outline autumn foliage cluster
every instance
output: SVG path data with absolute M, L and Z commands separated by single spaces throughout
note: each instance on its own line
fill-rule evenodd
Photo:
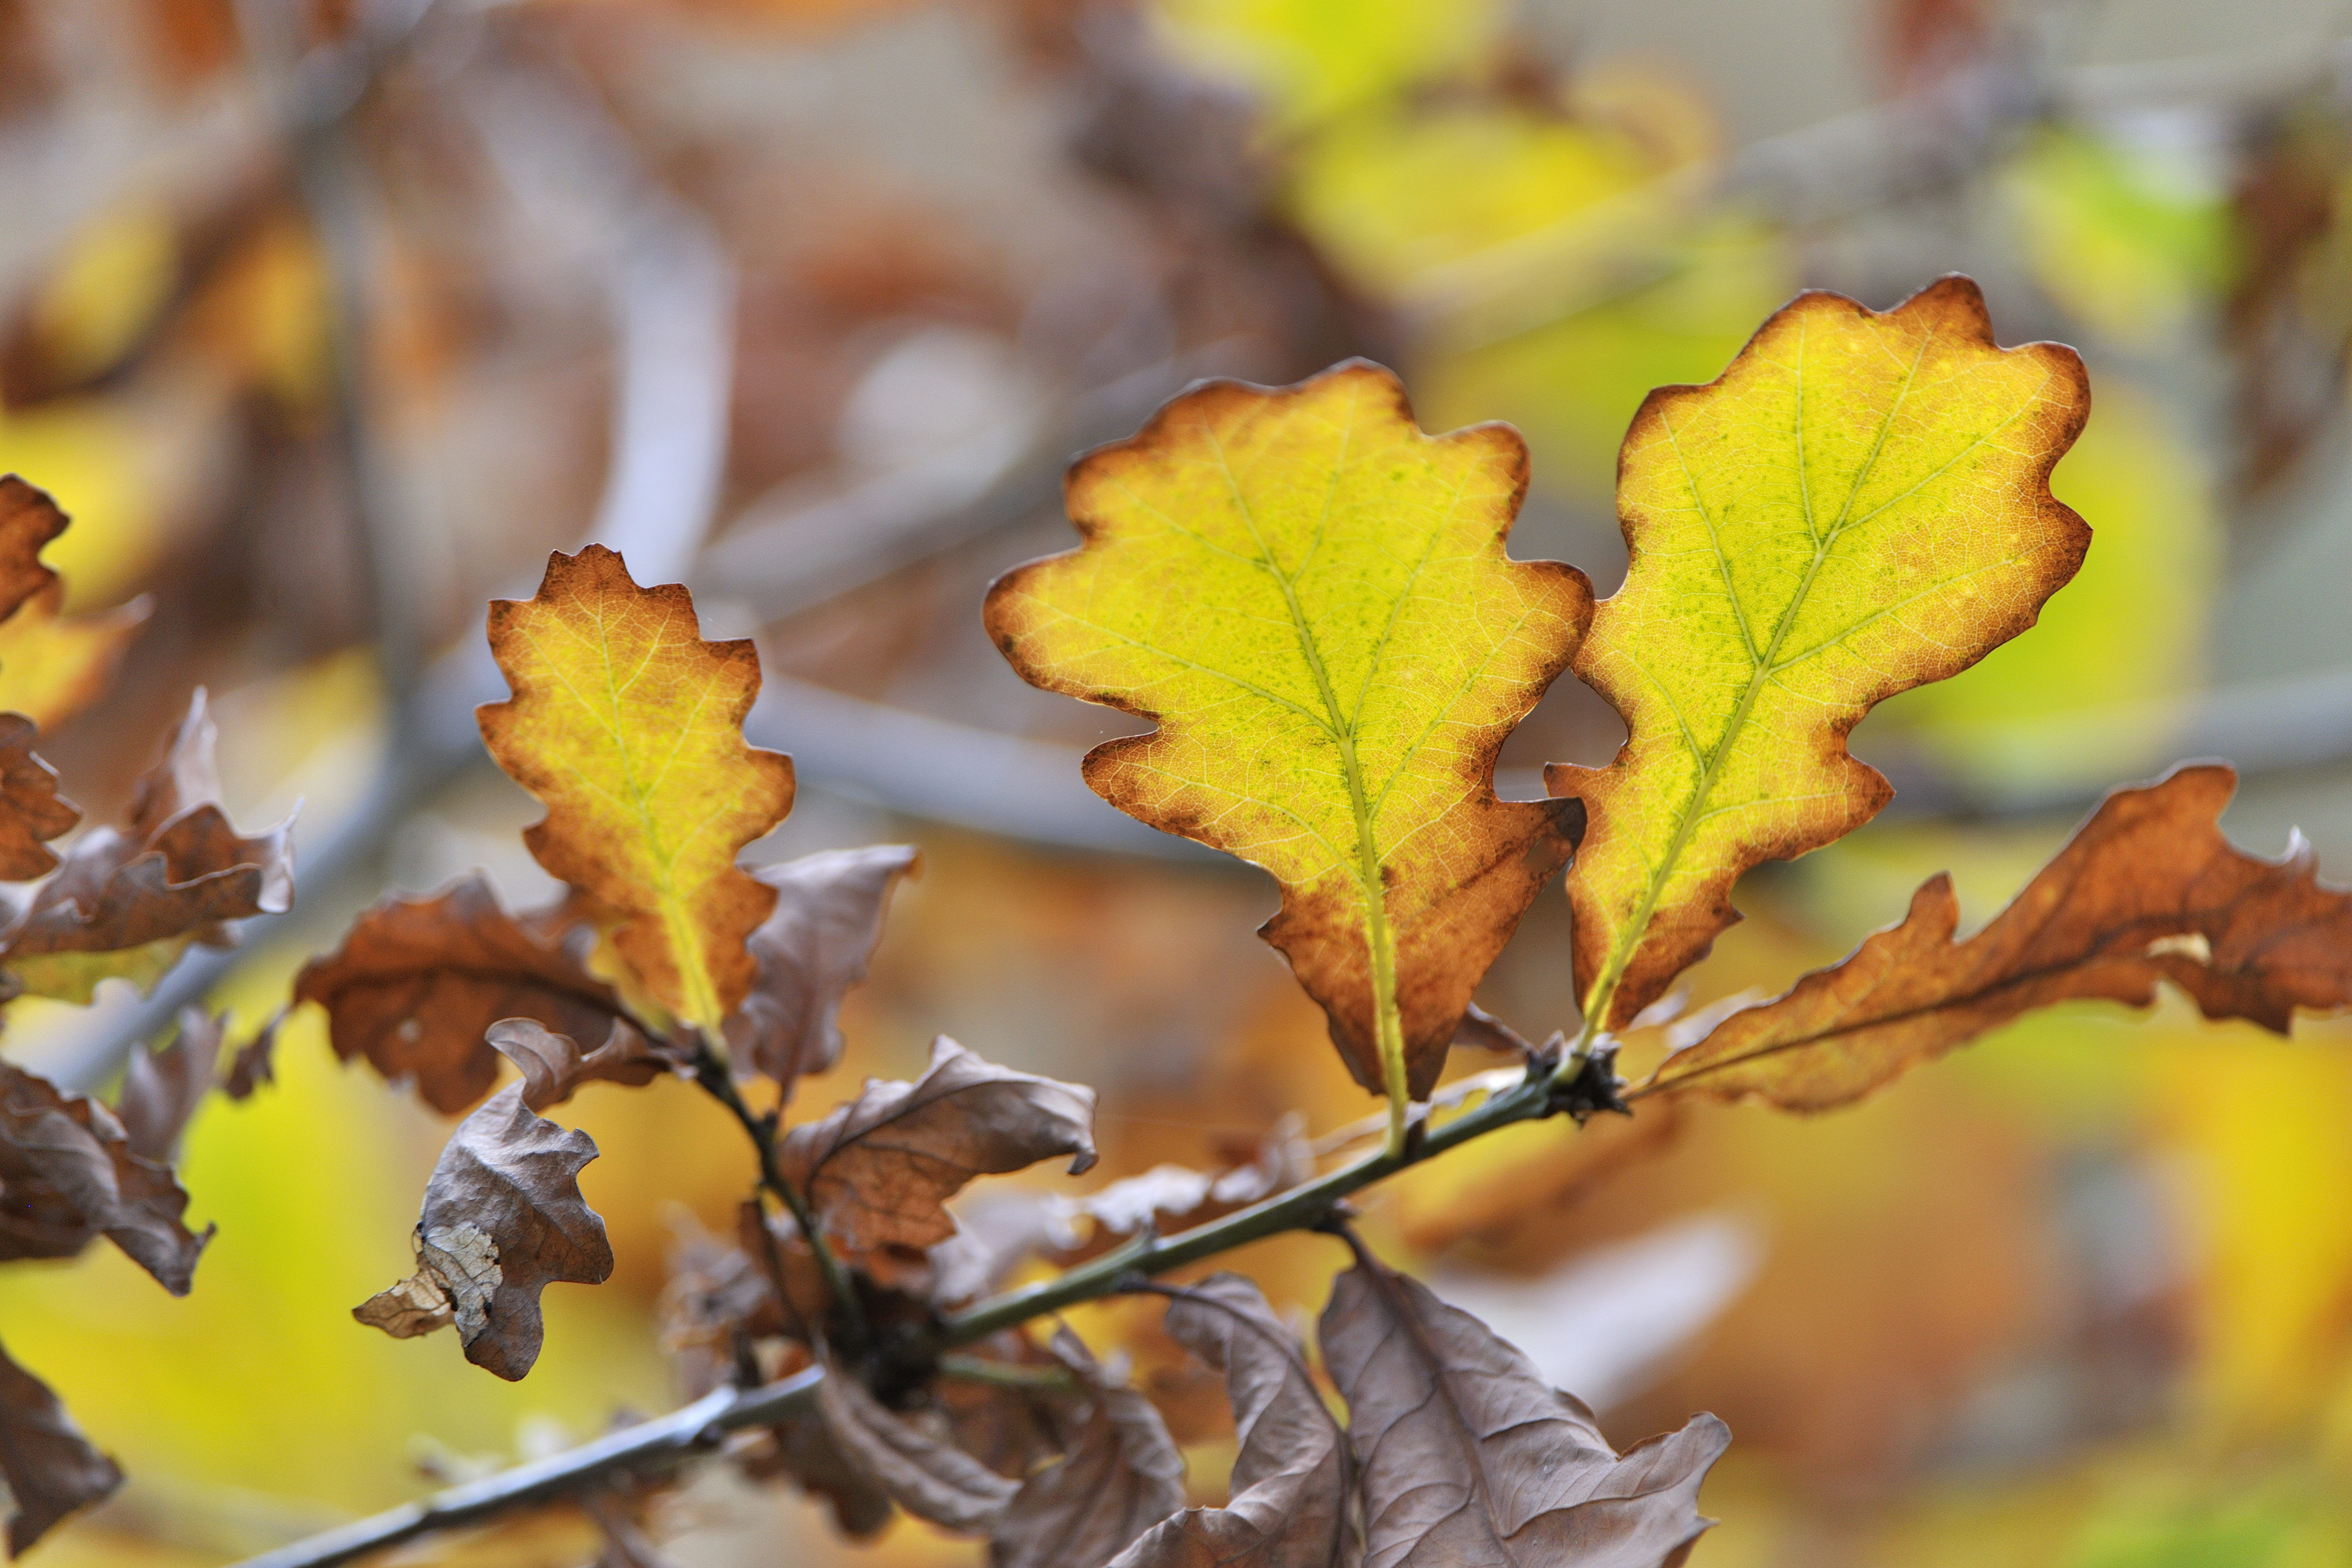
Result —
M 478 714 L 491 756 L 546 807 L 527 846 L 566 892 L 550 907 L 510 911 L 481 878 L 374 906 L 299 974 L 291 1000 L 325 1010 L 334 1048 L 455 1117 L 415 1229 L 415 1272 L 355 1309 L 360 1322 L 404 1339 L 451 1331 L 467 1361 L 514 1380 L 539 1356 L 545 1287 L 604 1281 L 614 1257 L 577 1180 L 597 1147 L 561 1115 L 572 1097 L 688 1079 L 733 1114 L 756 1172 L 732 1238 L 708 1237 L 671 1292 L 670 1342 L 698 1396 L 772 1402 L 718 1461 L 824 1497 L 853 1536 L 904 1512 L 986 1540 L 999 1567 L 1479 1563 L 1668 1568 L 1702 1535 L 1697 1490 L 1731 1435 L 1710 1415 L 1619 1453 L 1586 1406 L 1475 1318 L 1380 1260 L 1350 1230 L 1349 1193 L 1514 1122 L 1657 1115 L 1692 1096 L 1830 1110 L 2037 1006 L 2086 997 L 2146 1006 L 2168 981 L 2208 1016 L 2286 1031 L 2294 1012 L 2352 1005 L 2352 898 L 2321 885 L 2307 848 L 2268 861 L 2232 848 L 2216 826 L 2234 776 L 2207 763 L 2111 795 L 2008 908 L 1967 939 L 1945 878 L 1843 962 L 1707 1020 L 1639 1082 L 1616 1076 L 1617 1037 L 1671 1011 L 1673 984 L 1731 923 L 1741 873 L 1822 847 L 1873 817 L 1893 792 L 1844 742 L 1874 703 L 1960 670 L 2029 627 L 2095 542 L 2047 480 L 2086 418 L 2089 385 L 2070 349 L 1999 346 L 1974 284 L 1951 278 L 1884 314 L 1817 292 L 1775 313 L 1717 382 L 1654 392 L 1625 437 L 1617 494 L 1631 569 L 1604 603 L 1576 568 L 1506 552 L 1528 475 L 1525 447 L 1505 425 L 1424 436 L 1387 370 L 1353 361 L 1290 388 L 1204 384 L 1070 469 L 1066 502 L 1081 544 L 1000 578 L 983 607 L 989 635 L 1024 679 L 1150 722 L 1087 755 L 1086 781 L 1124 812 L 1262 867 L 1283 898 L 1262 934 L 1287 958 L 1354 1079 L 1386 1105 L 1356 1138 L 1280 1140 L 1226 1171 L 1155 1173 L 989 1226 L 961 1224 L 948 1205 L 979 1178 L 1095 1157 L 1091 1089 L 996 1066 L 943 1037 L 924 1072 L 824 1109 L 795 1104 L 795 1084 L 839 1058 L 838 1005 L 863 974 L 912 848 L 840 849 L 751 871 L 738 858 L 792 809 L 792 763 L 742 739 L 761 673 L 750 643 L 705 641 L 685 588 L 641 586 L 605 548 L 553 557 L 534 599 L 492 605 L 488 641 L 512 695 Z M 119 827 L 73 827 L 24 718 L 6 719 L 0 870 L 16 881 L 0 963 L 12 989 L 82 997 L 102 974 L 150 979 L 225 921 L 284 904 L 286 831 L 242 838 L 214 805 L 201 701 Z M 167 1160 L 223 1044 L 218 1022 L 194 1015 L 171 1049 L 135 1061 L 111 1109 L 5 1068 L 0 1227 L 10 1258 L 68 1256 L 103 1236 L 183 1292 L 198 1254 Z M 1223 1380 L 1239 1439 L 1227 1501 L 1192 1507 L 1162 1413 L 1051 1314 L 1114 1293 L 1165 1297 L 1167 1335 Z M 5 1367 L 0 1446 L 16 1550 L 120 1479 L 29 1373 Z M 1546 800 L 1498 800 L 1494 768 L 1503 742 L 1564 671 L 1609 700 L 1629 736 L 1609 766 L 1550 768 Z M 1580 1019 L 1496 1019 L 1471 994 L 1534 900 L 1564 868 Z M 1312 1228 L 1352 1249 L 1307 1347 L 1244 1276 L 1198 1268 L 1242 1242 Z M 56 511 L 12 480 L 0 522 L 9 605 L 37 601 Z M 646 1486 L 583 1468 L 574 1493 L 632 1562 Z M 267 1077 L 268 1035 L 238 1054 L 229 1093 Z M 1510 1068 L 1448 1082 L 1456 1053 L 1508 1052 Z

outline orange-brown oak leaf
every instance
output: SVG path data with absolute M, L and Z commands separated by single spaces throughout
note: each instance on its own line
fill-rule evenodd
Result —
M 57 581 L 56 574 L 39 560 L 42 550 L 68 528 L 68 519 L 46 492 L 12 473 L 0 477 L 0 619 L 10 616 L 25 602 Z
M 855 1251 L 869 1251 L 890 1246 L 925 1248 L 955 1234 L 943 1203 L 978 1175 L 1013 1172 L 1055 1155 L 1071 1154 L 1073 1174 L 1090 1167 L 1096 1158 L 1091 1131 L 1096 1096 L 1090 1089 L 995 1067 L 942 1036 L 922 1077 L 914 1082 L 869 1079 L 857 1098 L 787 1133 L 781 1152 L 783 1173 L 806 1197 L 825 1229 Z
M 1134 438 L 1091 452 L 1070 470 L 1066 507 L 1084 541 L 1076 551 L 1019 567 L 991 587 L 984 612 L 990 635 L 1024 679 L 1155 721 L 1155 731 L 1097 746 L 1084 763 L 1087 784 L 1130 816 L 1260 864 L 1281 884 L 1283 908 L 1263 931 L 1326 1012 L 1333 1037 L 1359 1082 L 1400 1104 L 1430 1091 L 1473 991 L 1544 882 L 1570 858 L 1583 825 L 1574 801 L 1500 802 L 1492 789 L 1497 751 L 1569 660 L 1592 612 L 1590 583 L 1570 566 L 1510 560 L 1504 547 L 1528 480 L 1525 446 L 1508 426 L 1488 424 L 1431 438 L 1417 428 L 1398 380 L 1382 367 L 1353 361 L 1289 388 L 1213 383 L 1174 398 Z
M 0 880 L 23 881 L 43 877 L 58 866 L 58 857 L 44 842 L 64 834 L 79 821 L 79 811 L 57 795 L 57 774 L 31 749 L 37 736 L 35 723 L 19 714 L 0 712 Z
M 535 1363 L 544 1336 L 539 1294 L 551 1282 L 599 1284 L 610 1277 L 614 1262 L 603 1221 L 581 1196 L 577 1175 L 598 1152 L 588 1134 L 545 1121 L 522 1102 L 523 1084 L 515 1083 L 498 1092 L 460 1123 L 445 1148 L 427 1185 L 415 1236 L 417 1273 L 353 1310 L 357 1320 L 404 1339 L 454 1322 L 468 1360 L 509 1381 L 521 1379 Z
M 2180 987 L 2210 1018 L 2244 1017 L 2284 1035 L 2296 1008 L 2336 1010 L 2352 1004 L 2352 895 L 2319 884 L 2314 854 L 2298 837 L 2278 861 L 2247 856 L 2231 847 L 2217 825 L 2236 784 L 2226 766 L 2182 766 L 2157 784 L 2112 792 L 2054 858 L 1982 931 L 1955 942 L 1959 912 L 1948 876 L 1937 875 L 1917 889 L 1905 921 L 1873 935 L 1840 964 L 1808 974 L 1781 997 L 1731 1013 L 1700 1041 L 1669 1057 L 1641 1089 L 1762 1100 L 1788 1110 L 1820 1110 L 1843 1104 L 2030 1010 L 2059 1001 L 2094 997 L 2145 1006 L 2165 979 Z
M 1548 1386 L 1523 1355 L 1469 1314 L 1443 1302 L 1423 1286 L 1360 1255 L 1357 1266 L 1339 1276 L 1319 1325 L 1326 1366 L 1346 1403 L 1367 1531 L 1366 1568 L 1673 1568 L 1711 1522 L 1697 1515 L 1695 1497 L 1706 1472 L 1729 1441 L 1718 1419 L 1701 1414 L 1679 1430 L 1615 1453 L 1581 1401 Z
M 6 1544 L 9 1557 L 18 1557 L 57 1523 L 81 1508 L 110 1496 L 124 1479 L 119 1467 L 88 1442 L 50 1389 L 0 1350 L 0 1483 L 7 1511 Z
M 752 875 L 777 893 L 774 911 L 751 933 L 747 942 L 757 967 L 755 979 L 737 1009 L 726 1019 L 724 1037 L 730 1055 L 790 1089 L 801 1076 L 826 1070 L 838 1060 L 843 1043 L 835 1021 L 843 995 L 864 977 L 892 891 L 901 878 L 918 874 L 919 854 L 908 846 L 877 846 L 822 852 L 756 870 Z
M 104 1235 L 174 1295 L 187 1294 L 198 1256 L 213 1232 L 193 1235 L 181 1220 L 189 1200 L 168 1168 L 136 1152 L 121 1123 L 106 1107 L 83 1098 L 64 1095 L 45 1079 L 0 1061 L 0 1261 L 26 1258 L 58 1258 L 76 1256 L 98 1236 Z
M 578 925 L 546 941 L 533 924 L 507 912 L 485 878 L 478 871 L 428 899 L 388 897 L 361 915 L 333 954 L 309 962 L 296 979 L 294 1000 L 319 1002 L 328 1013 L 331 1045 L 344 1061 L 362 1056 L 389 1081 L 413 1078 L 418 1095 L 444 1115 L 462 1111 L 487 1093 L 497 1080 L 499 1056 L 485 1037 L 491 1024 L 523 1017 L 572 1037 L 603 1040 L 623 1012 L 615 990 L 589 973 L 581 947 L 591 933 Z
M 746 745 L 740 730 L 761 685 L 757 655 L 751 641 L 704 642 L 684 586 L 638 587 L 619 554 L 592 543 L 576 555 L 552 554 L 537 597 L 491 604 L 488 642 L 514 695 L 477 710 L 482 736 L 498 763 L 546 805 L 549 815 L 524 833 L 531 852 L 550 873 L 583 890 L 618 921 L 612 937 L 621 956 L 660 1005 L 715 1039 L 755 981 L 758 964 L 745 944 L 775 907 L 776 890 L 736 866 L 737 851 L 780 824 L 792 805 L 794 781 L 789 758 Z
M 1874 816 L 1893 793 L 1885 779 L 1846 752 L 1846 735 L 1876 701 L 1958 672 L 2033 623 L 2044 600 L 2073 576 L 2089 543 L 2089 528 L 2049 493 L 2048 475 L 2084 424 L 2090 395 L 2074 351 L 2044 342 L 2001 350 L 1973 282 L 1948 277 L 1884 314 L 1832 293 L 1806 293 L 1771 317 L 1715 383 L 1653 391 L 1634 416 L 1619 460 L 1618 505 L 1631 561 L 1622 588 L 1597 609 L 1573 668 L 1624 716 L 1630 737 L 1604 769 L 1556 764 L 1546 773 L 1551 793 L 1584 800 L 1590 836 L 1570 876 L 1577 992 L 1599 1027 L 1622 1028 L 1738 919 L 1728 893 L 1748 868 L 1824 846 Z

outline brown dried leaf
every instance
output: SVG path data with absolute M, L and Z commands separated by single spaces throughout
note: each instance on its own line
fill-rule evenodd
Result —
M 541 1113 L 569 1100 L 582 1087 L 591 1081 L 606 1081 L 639 1088 L 679 1068 L 677 1059 L 654 1046 L 625 1019 L 613 1019 L 604 1044 L 584 1054 L 572 1036 L 551 1031 L 531 1018 L 515 1017 L 493 1023 L 485 1034 L 488 1044 L 516 1065 L 524 1077 L 523 1103 Z
M 180 1012 L 178 1033 L 171 1046 L 160 1052 L 138 1048 L 127 1067 L 115 1110 L 134 1153 L 160 1163 L 169 1163 L 173 1149 L 204 1096 L 211 1089 L 227 1015 L 212 1016 L 200 1006 L 188 1006 Z
M 818 1388 L 818 1405 L 837 1450 L 851 1469 L 912 1514 L 949 1529 L 973 1534 L 990 1531 L 1019 1488 L 933 1433 L 882 1406 L 850 1370 L 832 1363 Z
M 79 819 L 79 810 L 57 795 L 57 775 L 31 749 L 37 736 L 35 722 L 20 714 L 0 713 L 0 880 L 24 881 L 45 876 L 58 865 L 58 856 L 43 843 L 69 830 Z
M 510 1381 L 521 1378 L 536 1360 L 543 1336 L 539 1294 L 550 1282 L 602 1283 L 614 1266 L 602 1219 L 588 1207 L 578 1188 L 578 1173 L 598 1152 L 586 1133 L 562 1128 L 529 1110 L 520 1083 L 509 1085 L 467 1118 L 451 1136 L 428 1183 L 416 1231 L 417 1274 L 353 1310 L 358 1320 L 402 1337 L 436 1328 L 434 1293 L 446 1297 L 469 1361 Z
M 1066 1328 L 1055 1336 L 1055 1353 L 1090 1386 L 1091 1405 L 1065 1458 L 1024 1479 L 996 1526 L 991 1542 L 991 1568 L 1102 1568 L 1141 1534 L 1184 1506 L 1183 1463 L 1157 1410 L 1139 1392 L 1109 1384 L 1079 1342 Z
M 1304 1136 L 1304 1119 L 1293 1112 L 1269 1130 L 1250 1162 L 1211 1173 L 1169 1163 L 1114 1183 L 1076 1202 L 1075 1208 L 1095 1220 L 1095 1233 L 1084 1245 L 1064 1253 L 1064 1261 L 1075 1261 L 1097 1255 L 1147 1227 L 1165 1236 L 1205 1224 L 1308 1180 L 1315 1174 L 1314 1149 Z
M 175 1296 L 187 1293 L 197 1257 L 213 1232 L 193 1235 L 181 1221 L 189 1199 L 167 1168 L 135 1153 L 121 1124 L 104 1106 L 82 1098 L 66 1096 L 44 1079 L 0 1061 L 0 1261 L 22 1258 L 65 1258 L 78 1255 L 96 1236 L 103 1233 Z
M 283 1005 L 267 1020 L 254 1037 L 236 1052 L 222 1089 L 232 1100 L 241 1101 L 250 1096 L 260 1084 L 274 1082 L 274 1048 L 286 1015 Z
M 6 1539 L 9 1556 L 19 1556 L 55 1524 L 79 1509 L 109 1496 L 123 1481 L 121 1470 L 86 1440 L 53 1393 L 0 1350 L 0 1480 L 9 1510 Z
M 763 1451 L 756 1448 L 738 1458 L 738 1467 L 751 1480 L 764 1481 L 786 1476 L 806 1495 L 824 1500 L 842 1533 L 854 1541 L 877 1534 L 896 1515 L 889 1497 L 847 1461 L 822 1414 L 796 1417 L 769 1429 L 770 1447 Z
M 1072 1174 L 1090 1167 L 1096 1157 L 1090 1131 L 1096 1096 L 1090 1089 L 994 1067 L 945 1037 L 939 1037 L 925 1075 L 914 1083 L 869 1079 L 857 1099 L 789 1133 L 781 1151 L 785 1175 L 804 1194 L 829 1230 L 856 1251 L 896 1246 L 921 1248 L 949 1238 L 956 1227 L 942 1204 L 977 1175 L 1016 1171 L 1056 1154 L 1073 1154 Z
M 2217 824 L 2237 782 L 2231 769 L 2207 763 L 2181 767 L 2153 785 L 2113 791 L 2067 844 L 2001 913 L 1974 937 L 1955 943 L 1958 910 L 1948 875 L 1920 887 L 1903 922 L 1874 934 L 1842 963 L 1807 975 L 1780 998 L 1730 1014 L 1698 1044 L 1668 1058 L 1643 1089 L 1762 1100 L 1786 1110 L 1820 1110 L 1844 1104 L 2028 1010 L 2063 1000 L 2097 997 L 2146 1006 L 2162 978 L 2174 982 L 2211 1018 L 2243 1017 L 2284 1035 L 2296 1007 L 2327 1010 L 2352 1005 L 2352 896 L 2318 884 L 2314 852 L 2297 837 L 2276 862 L 2244 855 L 2231 846 Z
M 1696 1513 L 1695 1498 L 1706 1471 L 1729 1441 L 1721 1421 L 1699 1415 L 1676 1433 L 1645 1440 L 1619 1457 L 1580 1400 L 1546 1386 L 1519 1352 L 1422 1286 L 1360 1254 L 1358 1265 L 1338 1278 L 1319 1330 L 1328 1370 L 1346 1400 L 1368 1531 L 1367 1568 L 1673 1568 L 1709 1524 Z
M 1189 1298 L 1171 1302 L 1164 1322 L 1176 1342 L 1224 1374 L 1240 1444 L 1225 1508 L 1191 1508 L 1164 1520 L 1117 1558 L 1120 1568 L 1332 1568 L 1349 1560 L 1349 1469 L 1338 1426 L 1255 1285 L 1237 1274 L 1221 1273 L 1190 1289 Z
M 723 1037 L 731 1055 L 789 1089 L 799 1077 L 835 1066 L 843 1046 L 835 1019 L 844 994 L 864 977 L 893 889 L 901 877 L 920 874 L 918 852 L 908 846 L 878 846 L 824 852 L 753 871 L 752 876 L 777 891 L 774 910 L 747 939 L 757 973 L 742 1002 L 726 1020 Z
M 0 619 L 5 619 L 33 595 L 57 581 L 56 574 L 39 561 L 40 552 L 68 527 L 68 519 L 47 494 L 12 473 L 0 477 Z
M 580 948 L 581 928 L 552 943 L 503 908 L 484 876 L 478 871 L 428 899 L 386 898 L 358 918 L 334 954 L 308 963 L 296 980 L 294 1000 L 318 1002 L 327 1009 L 333 1048 L 343 1061 L 362 1056 L 388 1080 L 413 1076 L 420 1098 L 445 1115 L 461 1111 L 488 1091 L 497 1079 L 499 1056 L 484 1037 L 501 1019 L 528 1019 L 573 1038 L 604 1038 L 623 1009 L 616 992 L 587 971 Z

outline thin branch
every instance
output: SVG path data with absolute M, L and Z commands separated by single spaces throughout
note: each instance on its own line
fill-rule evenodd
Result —
M 822 1370 L 814 1367 L 766 1386 L 751 1390 L 721 1389 L 665 1417 L 630 1426 L 571 1450 L 453 1489 L 248 1560 L 239 1568 L 330 1568 L 434 1531 L 479 1523 L 520 1509 L 553 1502 L 618 1475 L 646 1476 L 671 1468 L 714 1449 L 727 1432 L 777 1424 L 812 1409 Z

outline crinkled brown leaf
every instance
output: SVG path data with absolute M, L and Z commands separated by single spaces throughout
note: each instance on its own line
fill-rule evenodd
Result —
M 1956 943 L 1958 908 L 1948 875 L 1920 887 L 1903 922 L 1874 934 L 1843 963 L 1807 975 L 1780 998 L 1730 1014 L 1701 1042 L 1667 1058 L 1644 1089 L 1756 1099 L 1790 1110 L 1820 1110 L 1846 1103 L 2028 1010 L 2062 1000 L 2099 997 L 2143 1006 L 2154 1000 L 2158 980 L 2172 980 L 2211 1018 L 2242 1017 L 2285 1034 L 2295 1007 L 2330 1010 L 2352 1005 L 2352 896 L 2319 885 L 2312 849 L 2297 837 L 2275 862 L 2235 850 L 2217 826 L 2237 782 L 2226 766 L 2184 766 L 2153 785 L 2114 791 L 2058 854 L 1984 931 Z
M 194 1236 L 181 1220 L 189 1200 L 168 1168 L 135 1153 L 121 1124 L 104 1106 L 80 1097 L 67 1097 L 42 1079 L 0 1061 L 0 1258 L 74 1257 L 98 1235 L 104 1234 L 175 1296 L 188 1292 L 196 1259 L 213 1230 Z
M 1076 1338 L 1064 1329 L 1055 1338 L 1055 1353 L 1090 1387 L 1089 1409 L 1064 1458 L 1025 1478 L 994 1529 L 991 1545 L 991 1568 L 1102 1568 L 1147 1530 L 1184 1506 L 1183 1463 L 1157 1410 L 1139 1392 L 1109 1384 Z
M 42 877 L 57 868 L 59 858 L 43 842 L 67 832 L 80 819 L 79 811 L 58 795 L 57 775 L 31 749 L 37 736 L 33 721 L 16 713 L 0 713 L 0 880 L 24 881 Z
M 283 1005 L 268 1019 L 253 1037 L 236 1050 L 221 1088 L 231 1100 L 240 1101 L 249 1097 L 260 1084 L 274 1082 L 274 1049 L 287 1012 Z
M 600 1080 L 638 1088 L 677 1069 L 677 1060 L 654 1046 L 625 1019 L 614 1019 L 603 1045 L 584 1053 L 571 1036 L 551 1031 L 531 1018 L 517 1017 L 493 1023 L 485 1034 L 488 1044 L 516 1065 L 523 1076 L 523 1103 L 541 1112 L 567 1100 L 584 1084 Z
M 1612 1451 L 1584 1404 L 1545 1384 L 1523 1355 L 1469 1314 L 1444 1304 L 1425 1288 L 1360 1255 L 1358 1265 L 1339 1277 L 1319 1328 L 1327 1368 L 1346 1401 L 1367 1530 L 1366 1568 L 1672 1568 L 1709 1524 L 1695 1511 L 1698 1485 L 1729 1440 L 1722 1422 L 1702 1414 L 1674 1434 L 1646 1439 L 1621 1456 Z
M 335 953 L 307 963 L 296 981 L 294 999 L 319 1002 L 329 1013 L 331 1037 L 340 1058 L 365 1058 L 387 1080 L 413 1077 L 420 1098 L 445 1115 L 464 1110 L 496 1083 L 499 1057 L 484 1037 L 492 1023 L 524 1017 L 572 1038 L 604 1040 L 622 1009 L 614 989 L 590 974 L 579 948 L 584 927 L 551 942 L 502 907 L 487 879 L 478 871 L 428 899 L 386 898 L 358 918 Z
M 1118 1568 L 1333 1568 L 1351 1560 L 1349 1495 L 1351 1479 L 1339 1428 L 1255 1284 L 1234 1273 L 1221 1273 L 1195 1286 L 1168 1309 L 1165 1325 L 1170 1337 L 1224 1375 L 1240 1445 L 1224 1508 L 1191 1508 L 1164 1520 L 1118 1558 Z
M 79 1509 L 109 1496 L 124 1479 L 114 1463 L 88 1442 L 53 1393 L 0 1350 L 0 1479 L 9 1512 L 6 1537 L 9 1556 L 19 1556 L 55 1524 Z
M 509 1381 L 522 1378 L 536 1360 L 543 1336 L 539 1294 L 551 1282 L 601 1283 L 610 1276 L 614 1263 L 602 1219 L 588 1207 L 578 1188 L 578 1173 L 598 1152 L 586 1132 L 564 1129 L 529 1110 L 519 1083 L 507 1086 L 465 1120 L 453 1133 L 428 1183 L 416 1234 L 417 1275 L 354 1309 L 355 1318 L 399 1336 L 431 1331 L 435 1291 L 446 1298 L 468 1360 Z
M 115 1110 L 134 1152 L 150 1160 L 167 1164 L 174 1146 L 203 1097 L 211 1089 L 227 1016 L 213 1016 L 198 1005 L 181 1009 L 178 1032 L 171 1046 L 159 1052 L 138 1048 L 127 1066 Z
M 99 980 L 118 976 L 147 989 L 170 968 L 191 940 L 226 943 L 223 922 L 288 910 L 294 890 L 290 819 L 252 838 L 238 835 L 216 802 L 218 787 L 212 763 L 215 733 L 201 689 L 167 745 L 164 759 L 140 780 L 125 826 L 89 828 L 68 847 L 58 870 L 37 889 L 25 913 L 0 941 L 0 963 L 26 991 L 87 1005 Z
M 1054 1155 L 1071 1154 L 1073 1174 L 1090 1167 L 1096 1157 L 1090 1131 L 1096 1097 L 1091 1089 L 992 1066 L 946 1037 L 939 1037 L 925 1075 L 914 1083 L 869 1079 L 858 1098 L 788 1133 L 782 1152 L 784 1173 L 806 1196 L 829 1230 L 856 1251 L 898 1246 L 924 1248 L 954 1234 L 954 1224 L 942 1204 L 975 1176 L 1015 1171 Z
M 777 892 L 775 909 L 747 939 L 757 973 L 744 999 L 726 1021 L 724 1037 L 730 1054 L 785 1087 L 787 1093 L 798 1077 L 828 1069 L 837 1061 L 843 1044 L 835 1020 L 844 994 L 864 977 L 892 891 L 900 878 L 919 872 L 919 854 L 907 845 L 821 852 L 751 873 Z
M 941 1434 L 885 1407 L 851 1372 L 837 1363 L 829 1365 L 818 1390 L 818 1405 L 835 1446 L 851 1469 L 912 1514 L 949 1529 L 973 1534 L 991 1531 L 1019 1488 L 949 1443 Z

